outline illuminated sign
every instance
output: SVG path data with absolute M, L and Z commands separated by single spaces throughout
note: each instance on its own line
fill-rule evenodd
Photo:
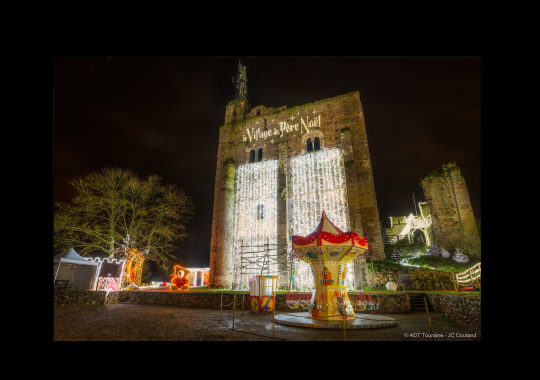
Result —
M 306 118 L 300 117 L 300 123 L 290 124 L 286 122 L 278 122 L 280 128 L 274 127 L 273 130 L 270 126 L 261 131 L 260 127 L 255 130 L 254 128 L 246 129 L 247 136 L 243 134 L 243 141 L 247 141 L 249 139 L 250 142 L 254 140 L 265 139 L 272 136 L 276 136 L 283 137 L 285 133 L 287 133 L 295 131 L 299 131 L 300 133 L 309 132 L 310 128 L 317 128 L 321 126 L 321 116 L 320 114 L 312 119 L 308 116 Z M 294 120 L 294 116 L 290 119 Z

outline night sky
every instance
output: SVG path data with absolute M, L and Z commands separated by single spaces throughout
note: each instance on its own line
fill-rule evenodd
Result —
M 480 58 L 263 58 L 255 57 L 147 58 L 105 57 L 101 58 L 54 58 L 54 202 L 69 202 L 75 194 L 68 181 L 112 165 L 131 170 L 143 178 L 151 174 L 161 175 L 163 183 L 181 186 L 194 199 L 196 216 L 188 228 L 188 232 L 195 231 L 201 242 L 196 255 L 184 264 L 192 266 L 208 266 L 219 130 L 224 121 L 225 107 L 236 96 L 231 77 L 236 76 L 239 58 L 247 70 L 248 100 L 252 106 L 280 107 L 285 105 L 289 108 L 359 90 L 364 112 L 377 201 L 382 222 L 389 228 L 389 216 L 414 214 L 413 193 L 417 202 L 425 200 L 419 179 L 444 164 L 455 160 L 467 184 L 475 217 L 481 219 L 480 142 L 481 108 Z

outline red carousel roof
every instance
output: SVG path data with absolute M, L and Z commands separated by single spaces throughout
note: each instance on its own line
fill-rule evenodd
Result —
M 316 232 L 328 232 L 334 234 L 343 234 L 344 232 L 337 227 L 330 221 L 329 221 L 325 212 L 323 210 L 321 220 L 317 226 L 310 234 L 312 234 Z
M 323 211 L 321 218 L 321 220 L 316 228 L 308 235 L 304 237 L 296 235 L 292 235 L 292 249 L 310 246 L 335 245 L 340 245 L 359 246 L 365 249 L 368 249 L 368 239 L 361 237 L 354 232 L 344 232 L 335 226 L 332 222 L 328 220 L 326 213 Z

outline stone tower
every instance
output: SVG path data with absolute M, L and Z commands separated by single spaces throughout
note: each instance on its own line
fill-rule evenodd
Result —
M 277 247 L 278 254 L 288 253 L 289 237 L 295 234 L 307 234 L 316 226 L 322 211 L 326 211 L 332 221 L 341 229 L 355 231 L 359 236 L 367 235 L 373 261 L 384 260 L 384 252 L 363 111 L 359 91 L 290 108 L 283 106 L 275 109 L 262 106 L 252 107 L 245 96 L 230 102 L 226 107 L 225 122 L 220 128 L 211 242 L 209 283 L 211 287 L 230 286 L 238 274 L 240 262 L 238 255 L 246 246 L 257 247 L 265 246 Z M 365 261 L 354 265 L 356 287 L 363 286 Z M 276 264 L 281 270 L 288 265 L 286 260 Z M 284 286 L 287 279 L 282 275 L 279 286 Z
M 458 242 L 465 243 L 461 240 L 468 239 L 472 241 L 479 240 L 478 232 L 466 184 L 464 179 L 455 163 L 449 163 L 434 171 L 421 179 L 421 185 L 423 189 L 426 202 L 431 212 L 434 238 L 436 244 L 442 247 L 447 247 Z

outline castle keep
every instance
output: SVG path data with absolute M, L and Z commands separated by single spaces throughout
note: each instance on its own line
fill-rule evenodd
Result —
M 433 231 L 435 243 L 440 246 L 445 248 L 450 244 L 454 244 L 459 241 L 463 242 L 464 239 L 471 240 L 479 240 L 478 232 L 466 184 L 464 178 L 461 176 L 459 168 L 453 163 L 449 163 L 432 172 L 420 180 L 423 189 L 426 202 L 431 212 L 432 216 Z
M 362 236 L 367 235 L 373 261 L 385 260 L 363 111 L 359 91 L 291 108 L 285 106 L 274 109 L 261 106 L 252 108 L 245 95 L 237 98 L 226 106 L 225 122 L 220 128 L 215 188 L 211 245 L 209 282 L 211 287 L 221 287 L 244 281 L 237 276 L 241 269 L 260 270 L 261 264 L 257 259 L 271 248 L 274 256 L 282 255 L 282 259 L 261 265 L 274 269 L 267 273 L 288 269 L 291 262 L 283 254 L 290 251 L 290 236 L 295 235 L 308 235 L 319 222 L 323 210 L 331 221 L 343 231 L 353 231 Z M 353 270 L 356 275 L 354 281 L 359 286 L 364 280 L 365 261 L 356 263 Z M 309 274 L 309 269 L 297 267 L 296 278 Z M 247 250 L 252 252 L 249 260 L 243 262 L 242 253 Z M 280 274 L 280 287 L 288 284 L 289 279 Z

